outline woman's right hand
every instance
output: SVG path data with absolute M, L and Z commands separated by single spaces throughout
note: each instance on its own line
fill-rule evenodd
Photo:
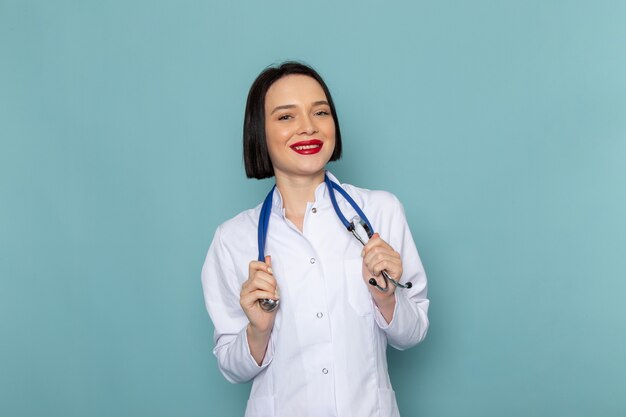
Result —
M 269 299 L 278 300 L 279 298 L 276 280 L 272 275 L 271 262 L 271 256 L 265 256 L 265 262 L 255 261 L 251 261 L 249 265 L 249 276 L 242 286 L 240 297 L 240 304 L 250 323 L 251 330 L 260 334 L 268 334 L 272 329 L 277 310 L 270 312 L 263 310 L 260 305 L 259 299 Z

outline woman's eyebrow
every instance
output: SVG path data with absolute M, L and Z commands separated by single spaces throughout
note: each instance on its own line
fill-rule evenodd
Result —
M 274 114 L 276 111 L 286 109 L 291 109 L 296 107 L 297 106 L 293 104 L 289 104 L 287 105 L 281 105 L 274 108 L 270 114 Z
M 287 104 L 285 105 L 281 105 L 276 107 L 271 111 L 270 115 L 275 113 L 275 112 L 280 110 L 296 108 L 297 106 L 294 104 Z M 313 106 L 324 105 L 329 105 L 329 103 L 325 100 L 320 100 L 312 103 Z

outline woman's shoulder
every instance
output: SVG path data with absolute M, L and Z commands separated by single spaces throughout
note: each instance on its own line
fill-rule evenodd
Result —
M 349 184 L 342 184 L 343 188 L 348 192 L 359 206 L 371 224 L 375 231 L 380 233 L 381 237 L 394 247 L 402 248 L 402 236 L 404 236 L 407 225 L 405 212 L 402 204 L 395 194 L 385 190 L 373 190 L 359 187 Z
M 256 233 L 260 209 L 260 204 L 259 206 L 245 210 L 220 224 L 217 228 L 216 233 L 224 243 L 231 242 L 240 242 L 250 240 L 252 235 L 256 240 Z
M 374 190 L 355 186 L 355 185 L 345 183 L 341 185 L 358 203 L 364 207 L 367 206 L 386 206 L 391 207 L 400 206 L 401 204 L 398 198 L 391 192 L 384 190 Z

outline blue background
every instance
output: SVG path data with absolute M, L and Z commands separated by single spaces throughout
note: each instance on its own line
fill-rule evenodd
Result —
M 244 179 L 240 142 L 243 110 L 248 87 L 265 65 L 287 59 L 303 60 L 315 66 L 328 82 L 338 107 L 346 156 L 330 168 L 344 182 L 392 191 L 400 197 L 429 276 L 431 329 L 426 342 L 407 352 L 389 351 L 390 370 L 403 416 L 626 416 L 626 3 L 622 1 L 426 1 L 212 2 L 199 0 L 157 1 L 0 1 L 0 416 L 242 416 L 250 386 L 229 385 L 219 373 L 212 353 L 212 326 L 204 309 L 199 274 L 216 225 L 260 201 L 271 183 Z

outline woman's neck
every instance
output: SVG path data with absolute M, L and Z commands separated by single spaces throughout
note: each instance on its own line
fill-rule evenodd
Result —
M 320 173 L 309 176 L 286 176 L 276 172 L 276 185 L 281 194 L 285 211 L 285 216 L 302 232 L 305 212 L 308 203 L 315 200 L 315 192 L 317 188 L 324 180 L 325 171 L 321 171 Z

